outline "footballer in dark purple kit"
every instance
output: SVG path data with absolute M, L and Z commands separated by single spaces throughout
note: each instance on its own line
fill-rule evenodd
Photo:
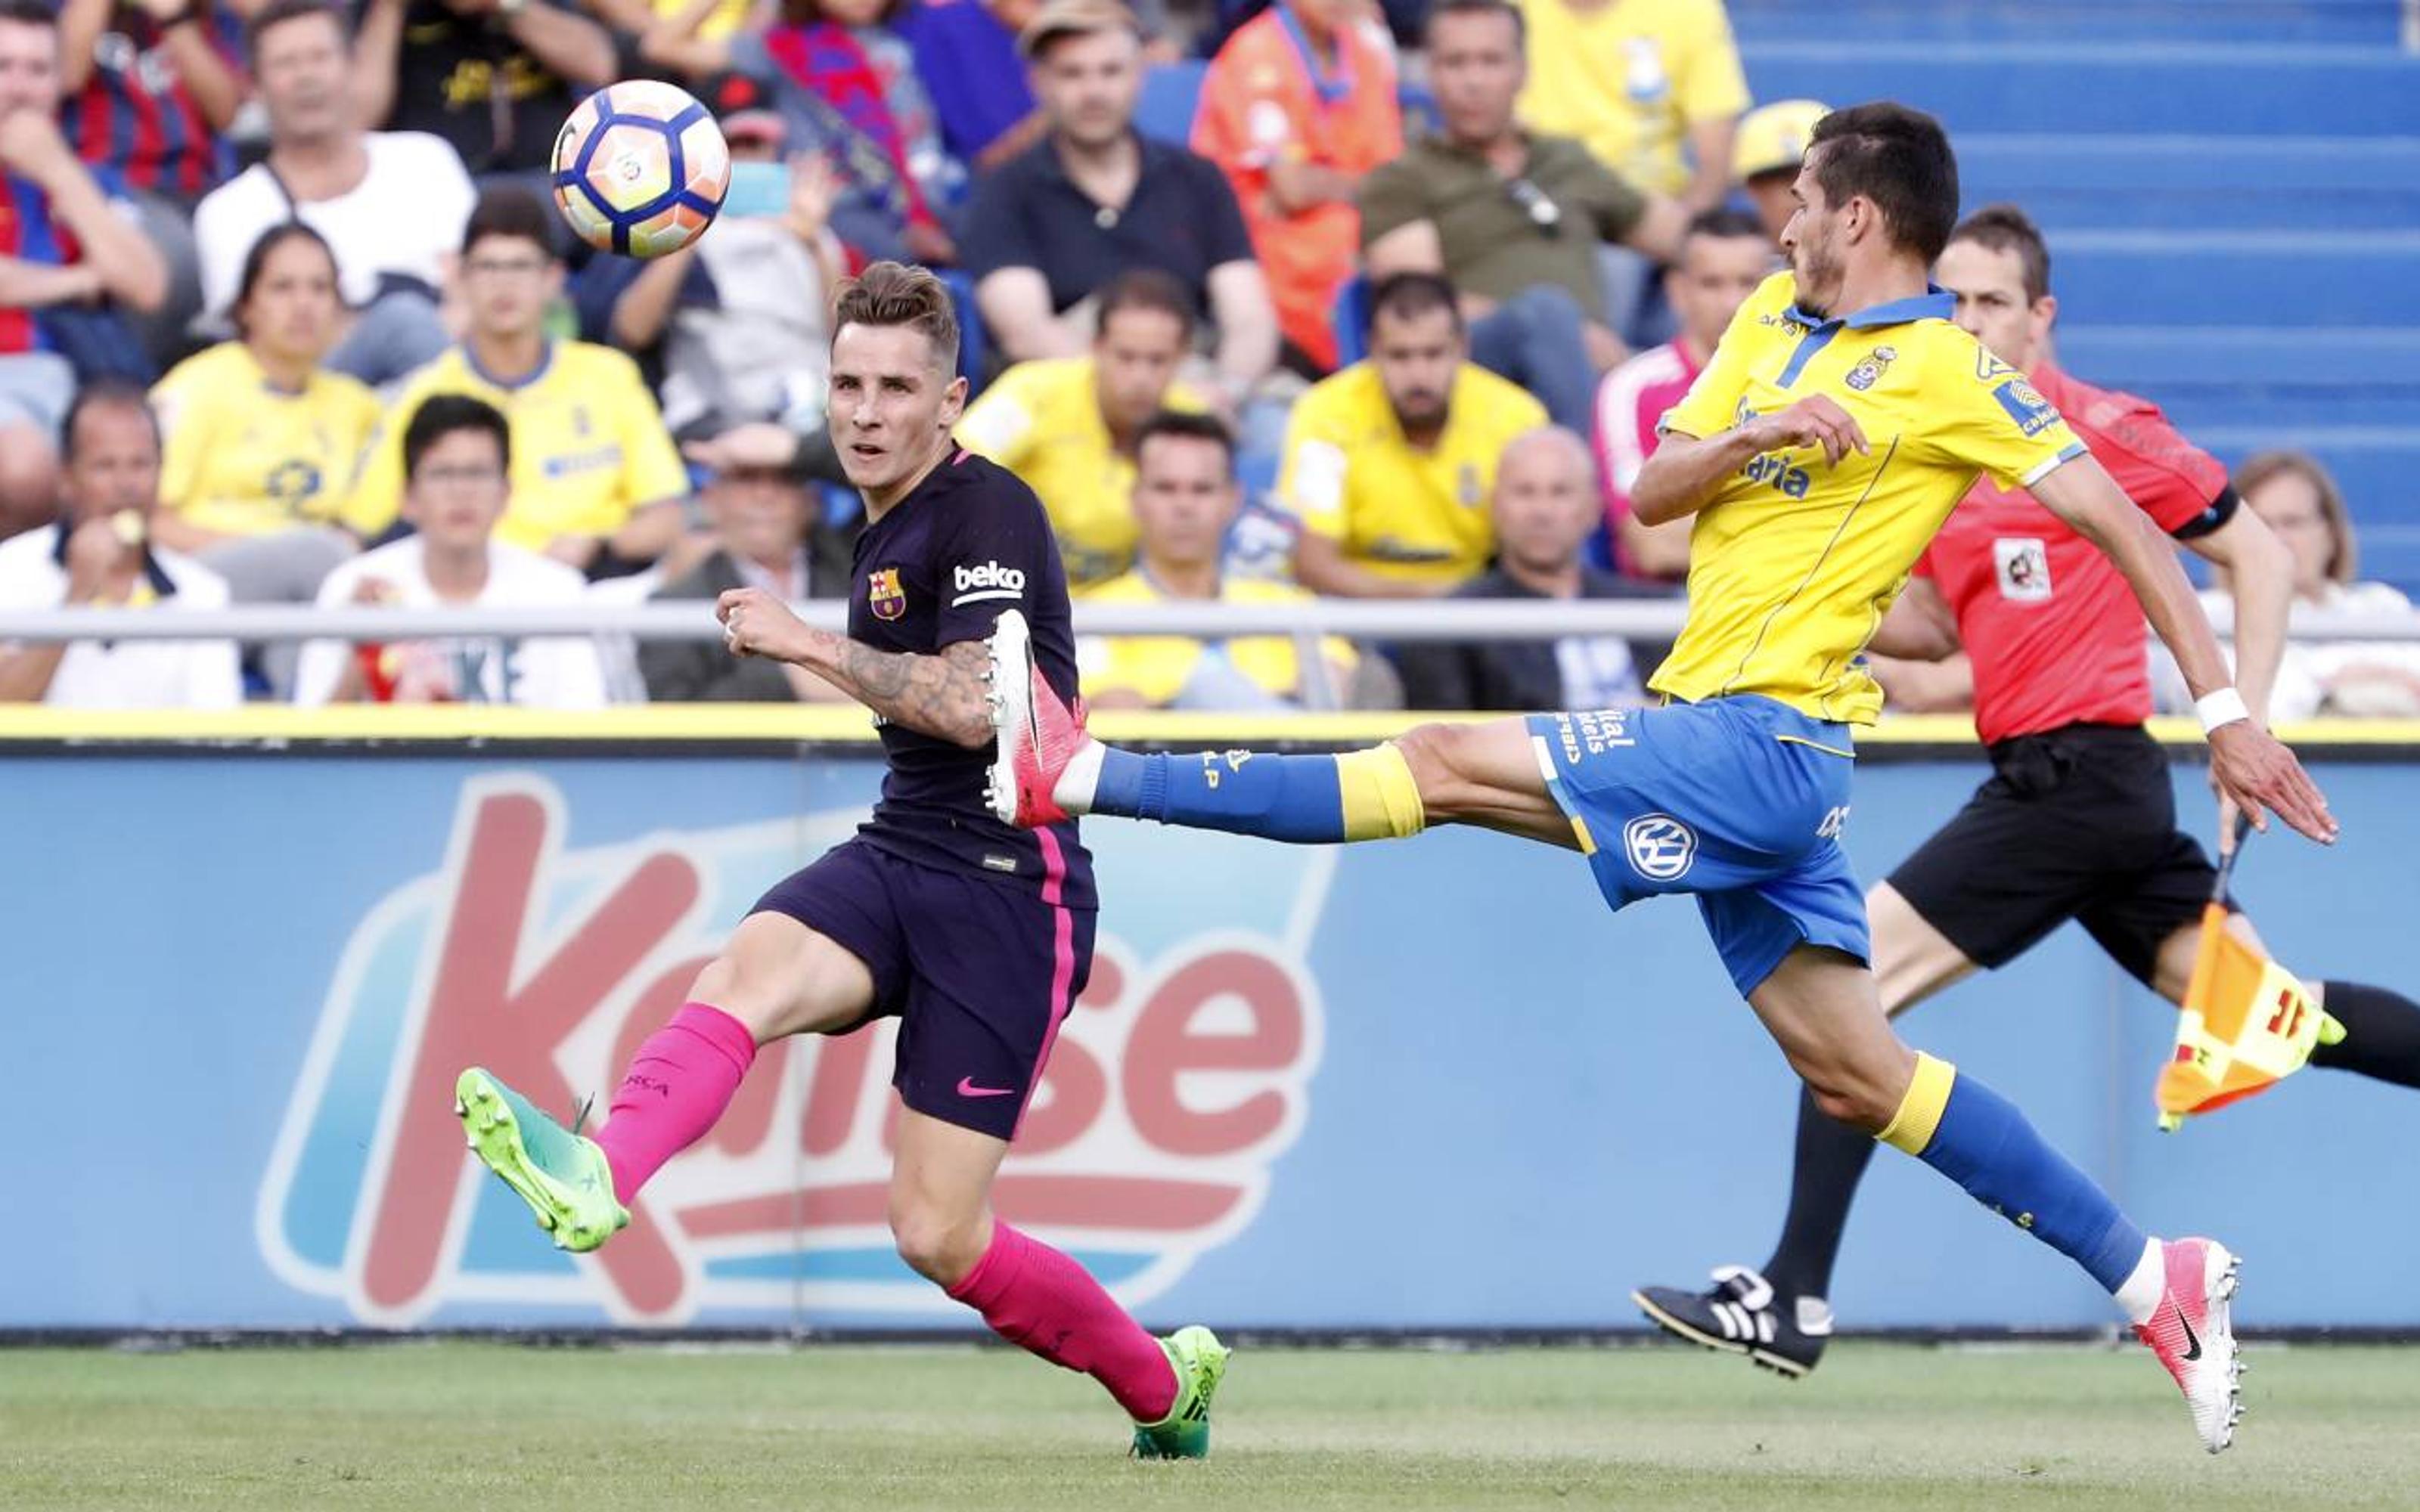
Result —
M 523 1198 L 562 1247 L 593 1250 L 626 1225 L 639 1187 L 719 1119 L 762 1044 L 798 1033 L 844 1033 L 882 1015 L 900 1017 L 893 1084 L 901 1100 L 888 1214 L 901 1257 L 1023 1349 L 1097 1379 L 1134 1420 L 1133 1452 L 1143 1458 L 1197 1458 L 1208 1452 L 1208 1411 L 1229 1354 L 1207 1328 L 1187 1327 L 1162 1341 L 1143 1331 L 1073 1258 L 993 1217 L 988 1195 L 1061 1026 L 1090 973 L 1097 903 L 1089 859 L 1073 821 L 1026 830 L 998 819 L 988 787 L 1005 692 L 992 682 L 995 656 L 1032 665 L 1057 698 L 1073 703 L 1078 684 L 1064 571 L 1043 506 L 1017 476 L 958 447 L 952 435 L 968 393 L 957 372 L 958 332 L 948 290 L 926 270 L 884 261 L 844 287 L 834 316 L 828 424 L 845 471 L 864 500 L 845 637 L 805 625 L 776 595 L 753 587 L 726 592 L 716 605 L 730 651 L 792 664 L 828 681 L 875 712 L 889 768 L 879 802 L 860 833 L 769 890 L 696 981 L 684 1009 L 639 1049 L 595 1137 L 582 1137 L 477 1067 L 459 1077 L 457 1102 L 476 1155 Z

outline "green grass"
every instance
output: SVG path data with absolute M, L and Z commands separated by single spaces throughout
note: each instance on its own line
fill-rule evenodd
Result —
M 2255 1351 L 2248 1420 L 2235 1450 L 2216 1460 L 2200 1452 L 2180 1397 L 2141 1350 L 1838 1346 L 1810 1381 L 1787 1384 L 1735 1361 L 1673 1349 L 1416 1351 L 1240 1350 L 1219 1402 L 1217 1454 L 1204 1464 L 1129 1463 L 1119 1415 L 1094 1384 L 1003 1350 L 813 1348 L 788 1351 L 557 1350 L 453 1343 L 343 1350 L 0 1352 L 0 1508 L 474 1508 L 519 1512 L 689 1508 L 1090 1509 L 1646 1507 L 1940 1508 L 2332 1508 L 2412 1504 L 2420 1350 L 2272 1346 Z

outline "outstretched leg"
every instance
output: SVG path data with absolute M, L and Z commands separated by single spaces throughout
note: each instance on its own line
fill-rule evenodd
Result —
M 1909 1050 L 1891 1031 L 1865 965 L 1835 951 L 1801 946 L 1749 993 L 1749 1000 L 1825 1114 L 1861 1128 L 1947 1175 L 1981 1202 L 2074 1260 L 2113 1296 L 2183 1389 L 2206 1446 L 2215 1453 L 2230 1443 L 2236 1415 L 2236 1353 L 2226 1304 L 2234 1288 L 2234 1258 L 2212 1241 L 2149 1241 L 2093 1181 L 2043 1140 L 2013 1104 L 1946 1062 Z

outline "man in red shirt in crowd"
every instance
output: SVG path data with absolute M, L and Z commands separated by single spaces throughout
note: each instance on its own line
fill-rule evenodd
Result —
M 2006 491 L 1981 478 L 1938 533 L 1872 647 L 1886 654 L 1940 660 L 1963 648 L 1972 663 L 1977 727 L 1995 772 L 1962 810 L 1868 895 L 1875 972 L 1885 1010 L 1896 1016 L 1981 967 L 2004 965 L 2072 918 L 2128 972 L 2172 1001 L 2182 999 L 2216 872 L 2199 844 L 2177 826 L 2167 755 L 2142 726 L 2152 711 L 2143 614 L 2107 558 L 2023 490 Z M 1936 267 L 1937 282 L 1957 297 L 1956 319 L 1998 361 L 2024 373 L 2156 527 L 2230 573 L 2238 595 L 2238 687 L 2261 721 L 2283 648 L 2293 569 L 2288 548 L 2238 500 L 2222 465 L 2181 437 L 2149 401 L 2086 384 L 2052 365 L 2046 343 L 2057 305 L 2048 291 L 2049 255 L 2038 229 L 2015 206 L 1992 206 L 1962 222 Z M 1847 1213 L 1875 1140 L 1801 1102 L 1792 1202 L 1778 1247 L 1762 1271 L 1722 1266 L 1708 1292 L 1648 1287 L 1633 1296 L 1651 1319 L 1672 1333 L 1797 1378 L 1815 1368 L 1833 1326 L 1826 1292 Z M 2348 1035 L 2313 1052 L 2311 1063 L 2420 1087 L 2420 1006 L 2388 990 L 2339 980 L 2312 984 Z M 2220 835 L 2232 838 L 2234 817 L 2222 803 Z M 2229 927 L 2252 940 L 2251 925 L 2237 914 Z
M 1720 207 L 1700 212 L 1690 221 L 1674 265 L 1665 274 L 1667 294 L 1682 328 L 1674 341 L 1636 354 L 1605 375 L 1595 403 L 1594 445 L 1614 564 L 1626 577 L 1678 582 L 1687 575 L 1692 517 L 1646 526 L 1630 510 L 1629 492 L 1642 466 L 1657 446 L 1657 424 L 1694 382 L 1737 310 L 1777 265 L 1778 254 L 1759 221 L 1746 211 Z

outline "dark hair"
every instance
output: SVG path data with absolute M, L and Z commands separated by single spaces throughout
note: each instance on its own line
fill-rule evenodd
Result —
M 353 35 L 349 16 L 345 8 L 327 0 L 271 0 L 268 4 L 251 19 L 245 29 L 245 55 L 247 67 L 256 71 L 260 46 L 267 34 L 277 26 L 295 20 L 317 16 L 328 19 L 335 25 L 347 50 L 350 51 Z
M 1995 203 L 1977 210 L 1956 225 L 1949 238 L 1949 242 L 1971 241 L 1994 252 L 2017 254 L 2022 267 L 2022 285 L 2029 304 L 2049 295 L 2051 257 L 2040 231 L 2021 208 L 2009 203 Z
M 1146 447 L 1155 440 L 1163 438 L 1205 441 L 1217 444 L 1222 452 L 1224 475 L 1231 482 L 1235 479 L 1236 440 L 1233 433 L 1224 422 L 1213 414 L 1160 409 L 1146 420 L 1137 432 L 1134 454 L 1139 463 Z
M 1443 16 L 1500 16 L 1510 21 L 1513 29 L 1516 51 L 1526 49 L 1526 17 L 1521 8 L 1511 0 L 1436 0 L 1429 8 L 1427 29 L 1433 30 L 1435 21 Z
M 946 375 L 956 371 L 960 332 L 951 294 L 939 279 L 925 268 L 885 260 L 870 264 L 857 278 L 844 282 L 835 307 L 832 328 L 835 334 L 845 326 L 906 327 L 922 332 L 931 344 L 936 366 Z
M 58 31 L 59 22 L 57 10 L 48 0 L 0 0 L 0 21 L 39 27 L 54 34 Z
M 430 395 L 416 408 L 405 428 L 402 440 L 404 475 L 407 483 L 415 475 L 425 454 L 446 436 L 468 431 L 482 432 L 494 437 L 501 469 L 510 471 L 510 424 L 500 409 L 473 395 L 442 393 Z
M 333 272 L 336 268 L 335 256 L 328 241 L 317 229 L 300 221 L 287 221 L 273 225 L 257 238 L 247 253 L 240 271 L 239 286 L 232 307 L 239 336 L 245 335 L 240 311 L 253 295 L 265 270 L 266 263 L 278 248 L 289 241 L 306 241 L 316 246 L 328 259 Z
M 60 424 L 60 456 L 72 462 L 80 420 L 88 410 L 96 409 L 126 409 L 143 415 L 148 425 L 156 451 L 163 447 L 162 435 L 156 412 L 152 409 L 147 390 L 139 383 L 124 378 L 101 377 L 80 385 L 72 396 Z M 15 19 L 2 10 L 0 19 Z
M 537 244 L 551 259 L 561 257 L 555 239 L 558 220 L 535 193 L 519 185 L 500 184 L 481 192 L 464 226 L 461 249 L 466 258 L 479 241 L 495 237 L 526 239 Z
M 1877 206 L 1894 243 L 1931 265 L 1947 243 L 1960 198 L 1957 164 L 1946 133 L 1935 117 L 1895 102 L 1876 101 L 1830 112 L 1815 125 L 1807 152 L 1828 204 L 1836 208 L 1861 194 Z
M 1718 239 L 1754 239 L 1770 245 L 1772 239 L 1760 219 L 1748 210 L 1724 205 L 1699 210 L 1689 219 L 1683 234 L 1683 244 L 1701 237 Z
M 2248 505 L 2250 494 L 2280 476 L 2300 477 L 2313 488 L 2333 544 L 2323 576 L 2333 582 L 2354 582 L 2359 569 L 2357 544 L 2343 490 L 2324 465 L 2308 452 L 2274 450 L 2255 454 L 2237 468 L 2231 481 L 2236 493 Z
M 1403 271 L 1380 277 L 1372 288 L 1369 309 L 1369 331 L 1374 331 L 1379 315 L 1386 314 L 1401 319 L 1412 319 L 1441 308 L 1449 314 L 1457 333 L 1463 330 L 1463 319 L 1456 291 L 1450 282 L 1441 274 L 1418 271 Z
M 1182 340 L 1190 343 L 1196 324 L 1192 299 L 1185 286 L 1173 274 L 1155 268 L 1133 268 L 1120 273 L 1100 288 L 1097 294 L 1096 330 L 1105 332 L 1113 315 L 1125 310 L 1156 311 L 1173 316 L 1179 321 Z

